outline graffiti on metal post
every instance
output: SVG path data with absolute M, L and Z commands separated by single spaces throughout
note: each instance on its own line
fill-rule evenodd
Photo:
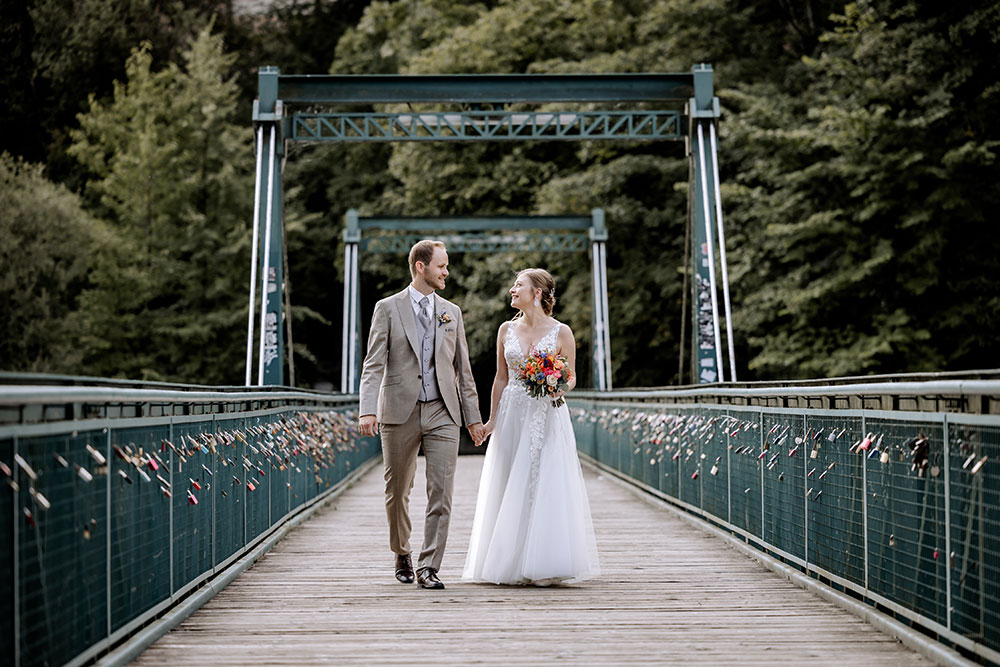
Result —
M 708 383 L 715 382 L 718 376 L 715 367 L 715 341 L 710 281 L 700 274 L 696 274 L 698 300 L 697 311 L 697 320 L 699 347 L 699 363 L 700 369 L 699 378 L 701 382 Z

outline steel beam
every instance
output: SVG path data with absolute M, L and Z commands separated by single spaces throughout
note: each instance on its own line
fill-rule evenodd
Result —
M 360 296 L 359 279 L 360 275 L 359 264 L 360 254 L 359 250 L 362 239 L 358 213 L 354 208 L 346 212 L 343 237 L 345 248 L 344 283 L 344 317 L 342 347 L 342 369 L 341 392 L 350 393 L 358 390 L 360 382 L 359 366 L 361 333 L 359 311 Z
M 279 75 L 277 97 L 287 104 L 349 103 L 356 104 L 397 103 L 508 103 L 686 101 L 694 93 L 694 73 L 642 73 L 638 74 L 523 74 L 411 75 Z
M 263 164 L 263 146 L 264 142 L 263 127 L 258 127 L 256 133 L 256 159 L 254 203 L 252 226 L 251 272 L 248 314 L 248 327 L 246 353 L 245 386 L 251 386 L 253 358 L 252 353 L 254 331 L 253 327 L 256 304 L 256 288 L 258 257 L 258 248 L 260 221 L 260 201 Z M 269 144 L 273 147 L 273 141 Z
M 610 325 L 608 309 L 608 290 L 606 260 L 606 244 L 608 236 L 603 209 L 593 209 L 590 234 L 592 270 L 592 293 L 593 309 L 592 324 L 593 384 L 597 390 L 606 391 L 612 389 L 610 350 Z
M 361 230 L 378 229 L 390 231 L 436 232 L 447 231 L 476 232 L 498 230 L 589 230 L 593 223 L 590 217 L 536 216 L 455 217 L 431 217 L 409 218 L 401 217 L 383 218 L 369 217 L 357 219 L 357 227 Z
M 284 352 L 282 320 L 283 316 L 283 274 L 282 228 L 283 220 L 281 161 L 283 148 L 280 136 L 276 136 L 276 124 L 270 124 L 266 149 L 269 153 L 266 188 L 267 196 L 264 204 L 264 243 L 262 260 L 260 329 L 258 361 L 258 385 L 283 385 Z

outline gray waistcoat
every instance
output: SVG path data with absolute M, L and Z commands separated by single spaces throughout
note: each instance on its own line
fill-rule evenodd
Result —
M 433 310 L 434 299 L 430 299 L 430 326 L 425 330 L 419 318 L 415 318 L 420 348 L 421 378 L 421 387 L 419 395 L 419 401 L 428 401 L 440 398 L 440 393 L 437 383 L 434 356 L 434 348 L 436 329 L 436 319 Z

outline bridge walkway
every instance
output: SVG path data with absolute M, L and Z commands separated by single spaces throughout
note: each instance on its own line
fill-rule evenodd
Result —
M 459 582 L 471 527 L 482 456 L 462 456 L 459 460 L 449 547 L 441 577 L 448 587 L 443 591 L 426 591 L 394 581 L 383 508 L 381 466 L 377 464 L 355 484 L 296 529 L 218 595 L 149 648 L 134 663 L 144 665 L 236 664 L 240 665 L 375 664 L 436 665 L 499 664 L 559 664 L 922 665 L 931 663 L 855 616 L 797 586 L 672 513 L 644 500 L 611 476 L 584 466 L 603 570 L 601 579 L 570 586 L 530 589 Z M 421 458 L 411 506 L 414 536 L 422 535 L 423 462 Z

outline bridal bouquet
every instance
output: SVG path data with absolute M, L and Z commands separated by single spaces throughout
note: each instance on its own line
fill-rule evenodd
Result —
M 571 372 L 565 357 L 554 352 L 533 352 L 527 358 L 521 368 L 523 372 L 522 381 L 529 395 L 538 399 L 550 397 L 559 392 L 567 390 Z M 564 404 L 564 398 L 560 397 L 552 401 L 553 408 Z

